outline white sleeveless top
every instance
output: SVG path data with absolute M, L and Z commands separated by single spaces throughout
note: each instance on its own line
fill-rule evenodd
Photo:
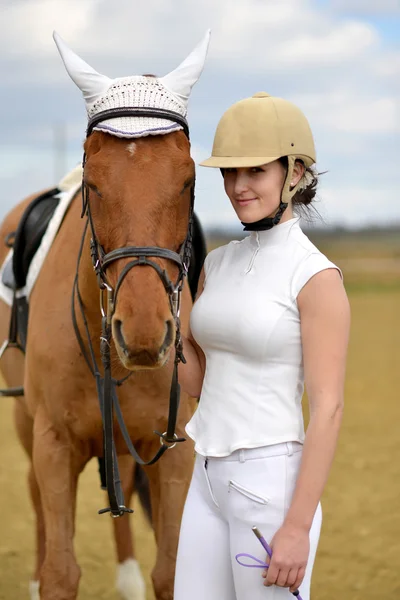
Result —
M 301 403 L 304 387 L 304 379 L 299 312 L 296 299 L 301 289 L 313 275 L 326 268 L 338 268 L 319 251 L 302 231 L 297 216 L 266 231 L 253 232 L 242 241 L 233 241 L 210 252 L 204 262 L 205 278 L 204 290 L 192 309 L 190 321 L 192 334 L 206 356 L 206 369 L 198 408 L 186 428 L 186 432 L 195 442 L 195 451 L 205 456 L 223 457 L 240 448 L 252 448 L 289 441 L 304 442 L 304 426 Z

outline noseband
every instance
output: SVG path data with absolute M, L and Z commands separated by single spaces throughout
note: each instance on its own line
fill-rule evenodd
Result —
M 164 248 L 127 246 L 105 253 L 97 237 L 90 209 L 89 191 L 83 177 L 82 186 L 82 215 L 87 217 L 80 249 L 72 299 L 72 312 L 75 331 L 84 357 L 96 381 L 103 422 L 105 481 L 111 507 L 99 511 L 99 513 L 110 512 L 114 518 L 133 511 L 125 506 L 119 474 L 118 463 L 114 440 L 113 425 L 113 415 L 115 410 L 118 424 L 129 451 L 139 465 L 152 465 L 163 455 L 166 450 L 171 449 L 179 442 L 183 442 L 186 438 L 178 438 L 175 432 L 180 396 L 180 387 L 178 381 L 178 363 L 186 361 L 183 354 L 180 326 L 180 309 L 183 284 L 188 272 L 191 257 L 194 202 L 194 187 L 192 188 L 187 235 L 179 253 Z M 154 431 L 160 438 L 161 445 L 154 457 L 148 461 L 144 461 L 136 451 L 124 422 L 116 391 L 116 387 L 122 384 L 131 374 L 119 381 L 112 378 L 110 354 L 112 334 L 111 326 L 119 291 L 125 278 L 132 269 L 139 266 L 150 266 L 158 273 L 166 291 L 175 325 L 175 357 L 171 389 L 167 430 L 163 433 Z M 82 300 L 79 290 L 78 275 L 79 264 L 88 224 L 91 230 L 90 252 L 100 291 L 100 304 L 102 320 L 102 331 L 100 343 L 100 350 L 103 367 L 103 378 L 100 373 L 96 362 Z M 177 113 L 160 109 L 138 108 L 123 108 L 103 111 L 90 118 L 87 129 L 87 137 L 91 134 L 95 126 L 100 122 L 110 118 L 139 116 L 143 115 L 170 120 L 182 126 L 184 132 L 189 140 L 189 131 L 186 119 Z M 109 283 L 106 273 L 107 268 L 117 260 L 133 258 L 123 269 L 119 276 L 115 289 Z M 75 311 L 75 298 L 79 305 L 88 338 L 90 356 L 88 355 L 78 328 Z M 169 260 L 177 265 L 179 270 L 177 280 L 172 283 L 165 269 L 161 268 L 154 258 Z M 85 154 L 82 162 L 84 170 L 86 159 Z

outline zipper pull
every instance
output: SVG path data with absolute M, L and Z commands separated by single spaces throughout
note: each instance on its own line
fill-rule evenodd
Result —
M 207 470 L 208 466 L 208 459 L 206 456 L 204 465 L 206 470 Z
M 254 263 L 255 260 L 259 252 L 260 248 L 260 244 L 259 235 L 258 231 L 256 231 L 256 240 L 257 246 L 252 256 L 249 264 L 245 272 L 245 274 L 246 274 L 250 273 L 253 267 Z

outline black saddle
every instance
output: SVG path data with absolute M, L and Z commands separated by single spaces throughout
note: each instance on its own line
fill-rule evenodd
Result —
M 57 195 L 60 191 L 57 187 L 42 194 L 33 200 L 25 210 L 16 230 L 7 236 L 6 244 L 13 247 L 13 259 L 7 264 L 2 277 L 2 283 L 14 291 L 19 290 L 25 286 L 29 267 L 34 256 L 37 251 L 52 216 L 59 202 L 59 198 Z
M 42 194 L 33 200 L 25 210 L 15 232 L 10 233 L 5 240 L 6 245 L 13 248 L 13 259 L 7 263 L 2 274 L 2 283 L 14 292 L 12 305 L 8 339 L 2 347 L 1 354 L 9 347 L 19 348 L 24 353 L 26 348 L 28 321 L 29 309 L 27 299 L 21 291 L 25 286 L 30 263 L 39 247 L 41 241 L 59 201 L 57 194 L 61 191 L 57 187 Z M 11 388 L 7 390 L 0 390 L 0 396 L 23 396 L 23 388 Z

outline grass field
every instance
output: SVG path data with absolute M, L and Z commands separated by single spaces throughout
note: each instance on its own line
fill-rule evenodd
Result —
M 400 594 L 400 348 L 400 241 L 393 237 L 392 241 L 385 238 L 379 240 L 327 239 L 315 240 L 320 249 L 342 268 L 352 310 L 352 323 L 346 383 L 346 408 L 336 457 L 322 501 L 324 520 L 313 580 L 313 600 L 386 600 Z M 12 424 L 12 402 L 4 398 L 0 404 L 0 573 L 0 600 L 23 600 L 27 598 L 27 584 L 33 563 L 33 518 L 27 495 L 25 477 L 27 462 L 16 440 Z M 79 598 L 83 600 L 113 600 L 118 597 L 113 593 L 114 563 L 110 518 L 96 515 L 98 507 L 104 504 L 98 485 L 96 463 L 91 463 L 82 476 L 79 494 L 76 544 L 79 561 L 84 571 Z M 154 539 L 139 510 L 133 517 L 138 555 L 149 583 L 149 574 L 154 558 Z M 147 599 L 154 599 L 150 591 Z

